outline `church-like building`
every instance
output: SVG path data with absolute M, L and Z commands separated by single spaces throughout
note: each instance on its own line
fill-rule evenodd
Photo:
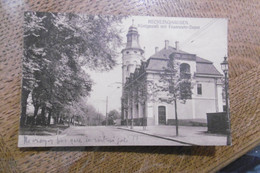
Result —
M 177 105 L 178 119 L 183 120 L 189 120 L 202 119 L 206 120 L 207 116 L 206 113 L 223 112 L 222 86 L 222 75 L 215 67 L 211 61 L 201 58 L 196 55 L 185 52 L 179 49 L 179 43 L 175 42 L 174 48 L 170 45 L 168 40 L 166 40 L 164 48 L 160 50 L 156 47 L 155 49 L 155 53 L 145 61 L 144 52 L 139 43 L 139 36 L 137 28 L 133 25 L 129 27 L 127 35 L 127 42 L 126 46 L 122 51 L 122 83 L 123 87 L 122 94 L 122 124 L 130 124 L 132 121 L 134 125 L 163 125 L 172 124 L 175 120 L 175 109 L 174 104 L 161 101 L 164 98 L 168 96 L 162 90 L 161 92 L 152 87 L 154 83 L 160 85 L 161 75 L 170 59 L 171 56 L 181 67 L 177 70 L 182 70 L 192 80 L 191 94 L 184 104 L 181 100 L 177 100 Z

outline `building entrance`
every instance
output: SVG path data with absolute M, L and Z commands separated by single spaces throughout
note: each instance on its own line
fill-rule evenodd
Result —
M 158 121 L 159 125 L 166 125 L 166 107 L 164 106 L 159 106 L 158 109 Z

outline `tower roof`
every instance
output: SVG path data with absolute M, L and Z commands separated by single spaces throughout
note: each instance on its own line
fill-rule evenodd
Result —
M 133 33 L 135 33 L 139 35 L 138 32 L 137 28 L 134 24 L 134 19 L 132 19 L 132 24 L 129 28 L 128 33 L 127 35 Z
M 144 52 L 139 43 L 139 35 L 137 27 L 134 24 L 134 19 L 132 22 L 132 25 L 129 27 L 127 35 L 127 41 L 126 48 L 123 50 L 130 49 L 136 49 L 141 51 Z

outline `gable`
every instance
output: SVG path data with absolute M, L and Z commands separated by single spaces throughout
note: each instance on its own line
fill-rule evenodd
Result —
M 146 70 L 162 71 L 163 70 L 167 67 L 167 63 L 168 61 L 167 59 L 151 58 L 147 61 L 147 65 Z

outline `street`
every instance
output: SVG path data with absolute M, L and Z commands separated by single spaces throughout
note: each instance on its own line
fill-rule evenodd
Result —
M 167 146 L 172 146 L 187 145 L 173 140 L 165 139 L 145 134 L 138 133 L 122 129 L 118 129 L 117 127 L 113 126 L 71 126 L 59 134 L 55 135 L 48 136 L 32 135 L 19 135 L 19 139 L 18 146 L 21 147 L 42 147 L 65 146 L 127 146 L 131 145 L 132 146 L 137 145 L 154 146 L 158 146 L 162 145 Z
M 86 137 L 90 139 L 94 139 L 97 143 L 102 142 L 103 142 L 102 145 L 155 145 L 184 145 L 181 143 L 165 139 L 155 137 L 148 135 L 133 132 L 120 129 L 116 127 L 110 126 L 74 126 L 76 127 L 71 127 L 63 132 L 67 136 L 82 136 Z
M 226 135 L 217 134 L 213 134 L 207 133 L 207 127 L 183 126 L 179 126 L 179 136 L 176 137 L 175 126 L 148 126 L 144 131 L 142 126 L 135 126 L 132 130 L 130 127 L 122 126 L 71 126 L 64 130 L 58 130 L 59 132 L 55 134 L 45 135 L 37 135 L 33 134 L 19 135 L 19 140 L 18 147 L 29 147 L 36 146 L 34 147 L 56 146 L 130 146 L 140 145 L 149 146 L 161 146 L 200 145 L 211 146 L 218 145 L 222 146 L 226 145 Z

